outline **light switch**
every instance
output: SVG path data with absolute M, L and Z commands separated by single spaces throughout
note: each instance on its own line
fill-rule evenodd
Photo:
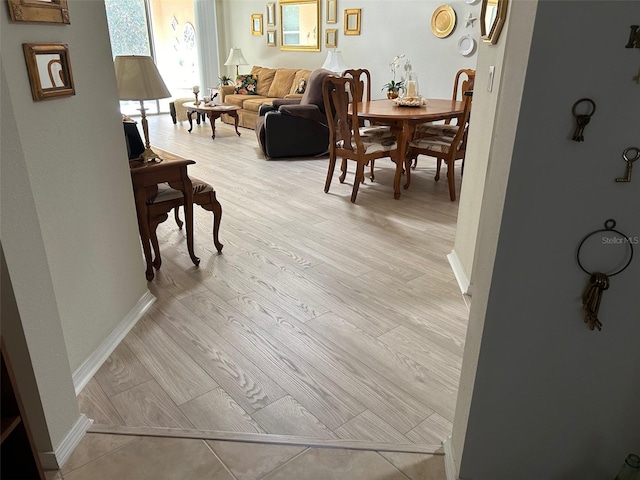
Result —
M 495 66 L 491 65 L 489 68 L 488 86 L 487 88 L 489 92 L 492 92 L 494 78 L 495 70 Z

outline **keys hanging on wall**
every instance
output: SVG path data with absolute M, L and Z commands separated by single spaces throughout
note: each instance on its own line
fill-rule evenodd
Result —
M 573 135 L 572 139 L 579 142 L 584 141 L 584 129 L 591 119 L 591 116 L 595 113 L 596 107 L 595 103 L 592 99 L 584 98 L 577 101 L 573 106 L 572 111 L 573 115 L 576 119 L 577 125 Z M 590 110 L 583 113 L 578 113 L 579 107 L 583 103 L 590 104 Z M 584 109 L 582 106 L 580 109 Z
M 622 156 L 626 163 L 626 170 L 625 177 L 617 178 L 614 180 L 619 183 L 627 183 L 631 181 L 631 176 L 633 164 L 640 156 L 640 149 L 636 147 L 630 147 L 625 149 Z M 635 152 L 635 155 L 631 156 L 631 152 Z
M 629 241 L 629 237 L 615 229 L 616 223 L 614 219 L 608 219 L 603 226 L 606 228 L 597 230 L 585 236 L 578 246 L 576 257 L 577 262 L 580 268 L 586 273 L 590 275 L 590 280 L 582 295 L 582 308 L 586 313 L 584 321 L 588 326 L 590 330 L 602 330 L 602 323 L 599 317 L 599 312 L 602 300 L 602 295 L 605 290 L 609 289 L 610 285 L 610 278 L 624 271 L 629 265 L 633 258 L 633 243 Z M 583 265 L 581 258 L 581 250 L 586 241 L 595 236 L 602 236 L 602 232 L 612 233 L 618 235 L 628 245 L 629 251 L 627 262 L 619 269 L 608 274 L 600 272 L 589 272 Z

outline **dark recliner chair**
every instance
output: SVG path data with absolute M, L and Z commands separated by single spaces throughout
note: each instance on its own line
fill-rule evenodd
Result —
M 312 156 L 320 155 L 328 152 L 329 142 L 329 131 L 322 93 L 322 83 L 324 78 L 335 73 L 325 69 L 317 69 L 310 74 L 307 87 L 301 99 L 284 99 L 274 100 L 272 105 L 264 105 L 260 107 L 259 114 L 256 123 L 256 134 L 262 150 L 268 158 L 274 158 Z

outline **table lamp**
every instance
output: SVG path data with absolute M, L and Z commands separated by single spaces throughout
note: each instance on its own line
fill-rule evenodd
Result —
M 152 161 L 162 161 L 159 156 L 150 147 L 148 127 L 144 105 L 144 100 L 156 100 L 172 96 L 171 95 L 158 71 L 153 59 L 149 56 L 115 56 L 114 63 L 119 99 L 124 100 L 140 101 L 140 108 L 142 124 L 145 140 L 145 150 L 138 158 L 145 163 Z
M 238 75 L 238 69 L 239 65 L 247 65 L 248 63 L 244 57 L 242 53 L 240 48 L 234 47 L 230 50 L 229 56 L 224 64 L 226 66 L 236 65 L 236 78 Z
M 329 51 L 324 63 L 321 68 L 340 74 L 349 68 L 345 63 L 343 59 L 340 51 L 334 49 Z

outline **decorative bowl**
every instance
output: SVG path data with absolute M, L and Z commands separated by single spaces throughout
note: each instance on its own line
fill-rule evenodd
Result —
M 423 107 L 427 105 L 427 100 L 420 96 L 414 97 L 401 97 L 391 100 L 398 106 L 419 107 Z

